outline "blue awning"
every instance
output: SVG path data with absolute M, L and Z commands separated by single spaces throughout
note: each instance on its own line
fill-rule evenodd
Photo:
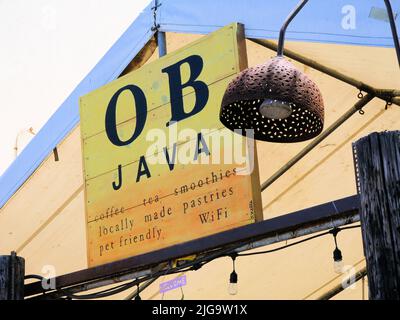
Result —
M 81 82 L 26 147 L 23 151 L 0 178 L 0 209 L 52 151 L 79 122 L 79 97 L 117 78 L 123 70 L 153 35 L 154 17 L 154 1 L 152 1 L 130 26 L 87 76 Z M 160 0 L 156 13 L 156 21 L 160 26 L 160 30 L 167 32 L 206 34 L 232 22 L 244 23 L 247 37 L 271 39 L 276 39 L 283 21 L 299 0 L 282 0 L 278 1 L 268 0 L 204 0 L 198 1 L 176 0 Z M 343 0 L 329 1 L 311 0 L 299 14 L 289 27 L 286 38 L 290 40 L 370 46 L 393 47 L 393 41 L 389 24 L 384 18 L 384 0 Z M 395 14 L 400 12 L 400 0 L 391 0 Z

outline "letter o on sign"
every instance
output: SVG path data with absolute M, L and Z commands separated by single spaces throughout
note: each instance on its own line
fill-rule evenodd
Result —
M 106 111 L 105 120 L 105 125 L 106 131 L 108 138 L 114 145 L 119 146 L 124 146 L 129 144 L 133 142 L 141 133 L 144 127 L 146 121 L 147 115 L 147 106 L 145 94 L 143 92 L 138 86 L 132 85 L 128 85 L 119 89 L 112 97 L 109 103 Z M 136 110 L 136 124 L 135 129 L 131 137 L 123 142 L 119 137 L 117 131 L 116 114 L 117 102 L 120 94 L 126 90 L 130 91 L 134 97 Z

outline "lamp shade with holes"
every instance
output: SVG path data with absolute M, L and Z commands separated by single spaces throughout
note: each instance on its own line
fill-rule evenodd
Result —
M 259 140 L 284 143 L 305 141 L 318 135 L 323 130 L 324 114 L 323 98 L 317 86 L 311 79 L 283 57 L 277 56 L 263 64 L 244 70 L 230 82 L 223 97 L 220 114 L 220 121 L 231 130 L 237 130 L 245 135 L 244 129 L 254 129 L 254 139 Z

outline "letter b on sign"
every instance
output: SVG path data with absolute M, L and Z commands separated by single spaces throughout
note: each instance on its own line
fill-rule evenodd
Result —
M 203 59 L 198 55 L 192 55 L 172 65 L 162 69 L 162 73 L 167 73 L 169 78 L 170 95 L 171 103 L 171 111 L 172 115 L 171 119 L 167 124 L 168 127 L 171 122 L 172 123 L 185 119 L 201 111 L 205 106 L 208 100 L 209 94 L 207 85 L 202 81 L 196 80 L 200 74 L 203 68 Z M 185 112 L 183 100 L 183 89 L 187 87 L 191 87 L 194 89 L 195 97 L 195 104 L 190 112 Z M 185 63 L 189 64 L 190 72 L 189 80 L 182 84 L 181 71 L 181 66 Z

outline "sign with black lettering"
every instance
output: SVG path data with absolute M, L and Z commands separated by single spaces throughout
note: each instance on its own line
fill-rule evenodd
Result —
M 243 28 L 237 24 L 231 24 L 203 38 L 140 68 L 82 97 L 80 101 L 81 129 L 84 171 L 88 258 L 89 267 L 148 252 L 250 223 L 262 219 L 262 213 L 256 150 L 254 141 L 225 129 L 219 119 L 219 110 L 222 98 L 229 81 L 247 65 Z

